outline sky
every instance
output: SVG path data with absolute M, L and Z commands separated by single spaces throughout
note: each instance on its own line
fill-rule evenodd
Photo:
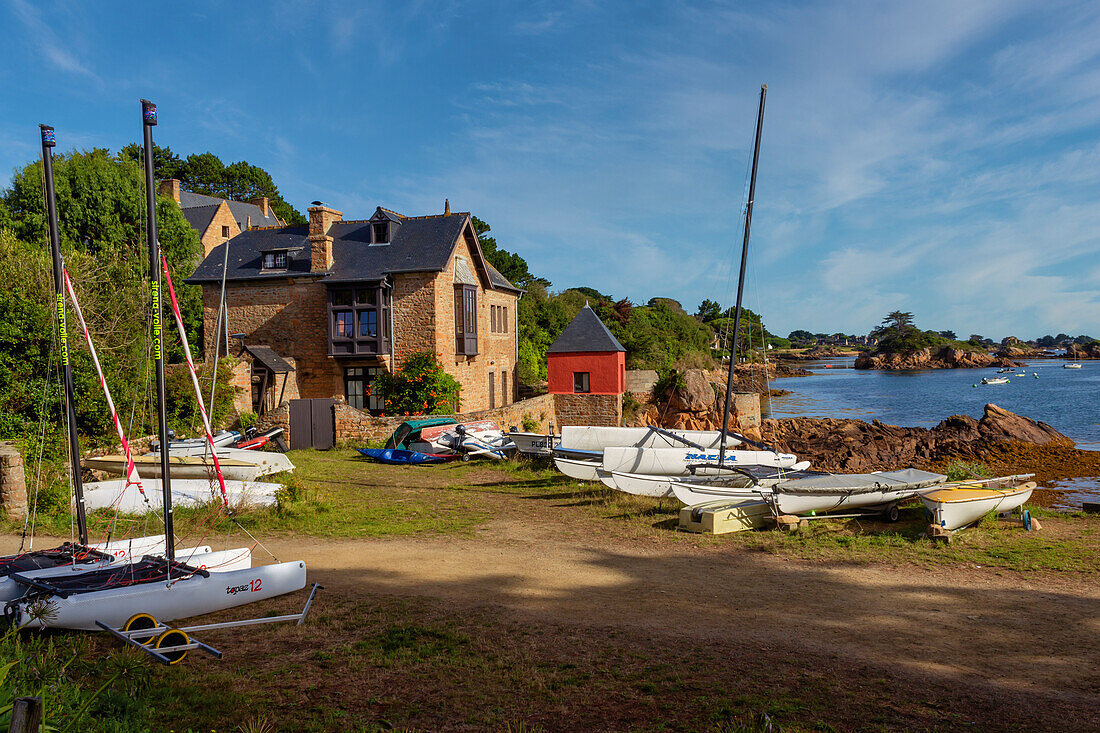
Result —
M 407 215 L 440 213 L 447 197 L 453 210 L 472 212 L 489 223 L 499 246 L 518 253 L 557 290 L 583 285 L 642 305 L 654 296 L 675 298 L 691 313 L 704 298 L 732 305 L 760 84 L 768 85 L 745 298 L 773 332 L 867 333 L 892 310 L 911 311 L 919 328 L 993 337 L 1100 333 L 1100 6 L 1095 3 L 931 0 L 920 2 L 601 2 L 597 0 L 338 2 L 295 0 L 225 3 L 65 3 L 0 0 L 0 188 L 9 184 L 10 173 L 39 156 L 37 122 L 55 125 L 59 149 L 119 148 L 140 138 L 140 97 L 158 103 L 157 143 L 181 155 L 212 151 L 226 162 L 246 160 L 271 172 L 283 196 L 300 211 L 320 199 L 352 218 L 368 218 L 379 204 Z

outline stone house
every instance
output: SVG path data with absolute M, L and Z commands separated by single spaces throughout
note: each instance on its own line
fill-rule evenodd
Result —
M 468 213 L 452 213 L 447 205 L 443 214 L 409 217 L 378 207 L 370 219 L 345 221 L 341 212 L 315 201 L 309 212 L 309 226 L 252 228 L 211 250 L 187 282 L 202 285 L 206 359 L 213 359 L 223 263 L 228 248 L 225 297 L 228 331 L 241 341 L 240 368 L 234 374 L 237 386 L 248 387 L 237 407 L 262 412 L 297 398 L 340 398 L 353 407 L 379 414 L 385 403 L 371 386 L 380 373 L 398 368 L 409 354 L 432 351 L 462 386 L 460 410 L 467 412 L 499 407 L 515 402 L 518 347 L 515 310 L 521 292 L 485 259 Z
M 182 190 L 178 179 L 167 179 L 159 182 L 157 191 L 160 195 L 172 198 L 180 207 L 189 224 L 199 233 L 205 257 L 216 246 L 248 229 L 286 225 L 271 210 L 267 197 L 262 197 L 246 202 L 223 199 Z

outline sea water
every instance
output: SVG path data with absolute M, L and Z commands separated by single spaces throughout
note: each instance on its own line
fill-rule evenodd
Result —
M 772 388 L 790 390 L 790 394 L 773 397 L 761 406 L 765 417 L 824 417 L 875 420 L 899 426 L 932 427 L 949 416 L 962 413 L 980 420 L 987 402 L 1017 414 L 1047 423 L 1076 442 L 1079 449 L 1100 451 L 1100 361 L 1082 362 L 1082 369 L 1063 369 L 1064 359 L 1033 359 L 1012 374 L 998 374 L 995 368 L 908 371 L 854 370 L 854 358 L 842 358 L 802 363 L 813 375 L 773 381 Z M 1100 500 L 1100 477 L 1063 481 L 1052 487 L 1066 491 L 1058 505 L 1079 508 L 1081 500 Z M 980 385 L 982 377 L 1009 377 L 1009 384 Z

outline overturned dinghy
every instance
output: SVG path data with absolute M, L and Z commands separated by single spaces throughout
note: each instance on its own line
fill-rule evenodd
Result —
M 172 479 L 171 484 L 173 505 L 195 506 L 213 502 L 226 502 L 233 507 L 272 506 L 276 504 L 276 492 L 284 487 L 280 484 L 248 481 L 225 480 L 225 498 L 222 497 L 218 482 L 204 479 Z M 163 487 L 160 479 L 147 479 L 142 482 L 147 491 L 147 501 L 136 491 L 128 489 L 124 479 L 86 483 L 85 504 L 89 510 L 105 508 L 128 514 L 143 514 L 152 511 L 161 511 L 163 502 Z
M 669 497 L 676 495 L 672 486 L 688 486 L 707 497 L 688 505 L 734 498 L 759 498 L 760 492 L 782 481 L 829 475 L 824 473 L 807 470 L 807 465 L 797 464 L 789 469 L 764 466 L 745 466 L 734 469 L 701 468 L 691 477 L 642 474 L 620 471 L 600 472 L 600 479 L 608 486 L 624 492 L 640 496 Z

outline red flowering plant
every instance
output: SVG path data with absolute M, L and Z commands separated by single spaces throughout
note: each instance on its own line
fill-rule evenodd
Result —
M 410 415 L 433 414 L 453 414 L 458 412 L 461 386 L 457 380 L 445 371 L 433 352 L 420 352 L 411 355 L 405 359 L 400 369 L 395 374 L 383 374 L 378 377 L 374 386 L 375 390 L 384 396 L 386 414 Z

